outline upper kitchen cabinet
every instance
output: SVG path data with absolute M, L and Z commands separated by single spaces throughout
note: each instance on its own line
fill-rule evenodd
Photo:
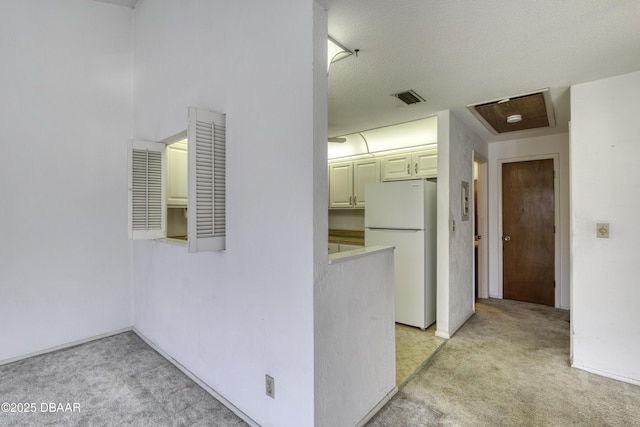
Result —
M 171 144 L 167 146 L 167 206 L 172 207 L 187 207 L 188 195 L 188 188 L 187 184 L 188 174 L 188 158 L 187 141 L 185 140 Z
M 363 209 L 365 206 L 365 197 L 364 192 L 366 184 L 380 182 L 380 161 L 374 158 L 332 163 L 329 164 L 329 208 L 333 209 L 342 208 L 356 208 Z
M 412 156 L 410 152 L 401 154 L 386 156 L 382 158 L 382 181 L 397 180 L 410 179 L 412 176 L 411 168 L 412 162 Z
M 329 163 L 329 208 L 352 208 L 353 196 L 353 162 Z
M 437 148 L 430 149 L 412 153 L 412 157 L 414 177 L 419 178 L 433 178 L 437 177 Z
M 365 185 L 371 183 L 376 183 L 380 182 L 380 163 L 378 159 L 369 159 L 365 160 L 354 161 L 354 182 L 353 180 L 354 204 L 354 208 L 365 208 Z
M 401 180 L 420 178 L 435 178 L 437 175 L 437 148 L 385 156 L 381 158 L 381 163 L 382 181 Z

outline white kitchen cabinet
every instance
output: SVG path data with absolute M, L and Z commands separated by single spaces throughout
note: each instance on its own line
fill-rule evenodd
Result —
M 401 153 L 382 157 L 381 162 L 381 167 L 382 181 L 402 180 L 420 178 L 433 178 L 437 176 L 437 148 L 413 152 Z
M 340 244 L 336 243 L 328 243 L 328 254 L 338 253 L 340 250 Z
M 186 140 L 167 145 L 167 206 L 174 207 L 187 207 L 188 193 L 187 178 L 188 180 L 188 158 L 187 143 Z
M 365 188 L 366 184 L 380 182 L 380 164 L 379 159 L 367 159 L 365 160 L 359 160 L 353 162 L 354 175 L 353 188 L 354 201 L 353 206 L 356 208 L 365 208 Z
M 433 178 L 437 177 L 437 148 L 426 150 L 412 153 L 413 172 L 413 176 L 417 178 Z
M 329 208 L 359 208 L 361 209 L 365 207 L 365 188 L 366 184 L 380 182 L 380 164 L 379 159 L 374 158 L 345 162 L 329 163 Z
M 411 168 L 411 153 L 401 153 L 403 154 L 390 155 L 382 157 L 381 161 L 382 181 L 397 180 L 409 179 L 412 177 Z
M 353 162 L 339 162 L 329 164 L 329 208 L 353 208 Z

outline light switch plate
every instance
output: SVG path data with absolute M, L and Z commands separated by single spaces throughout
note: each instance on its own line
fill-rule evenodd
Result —
M 597 235 L 595 236 L 598 238 L 609 238 L 609 223 L 597 223 L 596 228 Z
M 265 376 L 265 391 L 266 395 L 274 399 L 275 399 L 275 382 L 274 378 L 267 374 Z

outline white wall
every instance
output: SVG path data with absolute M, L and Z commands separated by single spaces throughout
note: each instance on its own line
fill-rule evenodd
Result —
M 328 211 L 328 227 L 331 229 L 340 229 L 347 230 L 364 231 L 364 209 L 333 209 Z
M 474 151 L 487 158 L 487 144 L 449 110 L 438 113 L 438 203 L 437 318 L 436 335 L 445 338 L 452 336 L 474 312 L 474 242 L 473 215 L 469 220 L 462 221 L 461 192 L 462 180 L 469 184 L 470 197 L 472 197 L 474 177 L 473 173 Z
M 556 182 L 555 195 L 557 203 L 556 218 L 556 290 L 556 307 L 567 309 L 570 307 L 569 264 L 570 209 L 569 200 L 569 138 L 568 133 L 494 143 L 489 144 L 489 168 L 488 172 L 489 190 L 489 296 L 493 298 L 503 298 L 501 252 L 502 247 L 501 224 L 502 214 L 500 210 L 501 184 L 500 176 L 502 162 L 522 161 L 545 158 L 555 158 L 556 176 Z
M 334 261 L 329 267 L 327 282 L 316 293 L 315 339 L 316 345 L 316 413 L 315 426 L 354 426 L 364 419 L 373 408 L 396 391 L 395 353 L 394 292 L 394 253 L 392 247 L 386 250 L 357 258 Z
M 18 2 L 3 2 L 0 17 L 0 110 L 3 153 L 0 157 L 0 193 L 3 199 L 0 219 L 3 229 L 0 248 L 0 335 L 0 360 L 10 359 L 129 327 L 132 323 L 131 290 L 131 245 L 127 239 L 126 146 L 132 126 L 131 78 L 132 66 L 132 9 L 83 0 L 23 0 Z
M 321 104 L 326 110 L 326 91 L 319 93 L 322 83 L 314 90 L 314 32 L 318 13 L 326 14 L 310 0 L 246 1 L 239 2 L 213 1 L 141 0 L 135 10 L 134 137 L 158 140 L 185 130 L 187 107 L 191 105 L 226 113 L 227 139 L 227 251 L 188 255 L 186 248 L 159 242 L 136 242 L 134 246 L 134 325 L 139 331 L 260 425 L 295 426 L 314 424 L 314 374 L 313 295 L 317 261 L 322 253 L 326 265 L 326 240 L 313 243 L 321 228 L 326 236 L 326 202 L 314 204 L 314 190 L 323 189 L 326 200 L 326 181 L 316 169 L 326 166 L 326 125 L 314 128 L 314 114 Z M 275 400 L 265 395 L 265 373 L 275 378 Z M 324 156 L 314 160 L 322 136 Z M 323 135 L 313 136 L 321 127 Z M 321 214 L 324 220 L 314 224 Z
M 640 322 L 638 274 L 638 240 L 640 236 L 638 185 L 640 174 L 638 163 L 640 155 L 640 106 L 637 101 L 640 96 L 640 72 L 578 85 L 571 87 L 571 104 L 572 124 L 571 128 L 572 254 L 572 332 L 573 366 L 640 385 L 640 342 L 638 328 Z M 610 223 L 610 239 L 596 239 L 596 225 L 600 222 Z

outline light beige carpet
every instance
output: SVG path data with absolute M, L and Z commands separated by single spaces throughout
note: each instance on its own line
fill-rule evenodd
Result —
M 549 307 L 506 300 L 480 300 L 476 306 L 476 313 L 393 398 L 370 422 L 370 426 L 640 426 L 640 387 L 606 378 L 570 367 L 569 362 L 569 312 Z

